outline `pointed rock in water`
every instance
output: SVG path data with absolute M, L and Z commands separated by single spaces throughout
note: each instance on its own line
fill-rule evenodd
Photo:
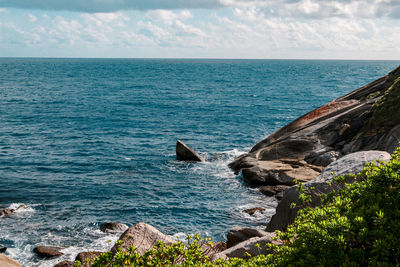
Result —
M 200 156 L 200 155 L 190 148 L 180 140 L 177 140 L 176 149 L 176 155 L 178 160 L 188 161 L 192 161 L 205 162 L 205 159 Z
M 243 210 L 243 212 L 244 212 L 250 215 L 254 215 L 257 212 L 263 213 L 265 212 L 265 208 L 257 207 L 253 208 Z

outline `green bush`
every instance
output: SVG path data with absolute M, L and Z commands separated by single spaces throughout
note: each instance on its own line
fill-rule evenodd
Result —
M 162 243 L 158 243 L 155 248 L 140 256 L 133 247 L 128 253 L 120 250 L 114 256 L 109 252 L 103 254 L 95 260 L 94 266 L 172 266 L 176 265 L 187 266 L 391 266 L 400 265 L 400 149 L 397 149 L 388 163 L 377 166 L 372 162 L 357 176 L 362 180 L 350 185 L 346 185 L 344 189 L 336 193 L 329 194 L 323 198 L 323 203 L 320 207 L 314 208 L 307 207 L 300 210 L 294 223 L 290 225 L 285 233 L 278 233 L 278 237 L 283 241 L 284 245 L 280 246 L 268 244 L 271 254 L 258 256 L 247 259 L 230 259 L 226 261 L 220 260 L 214 263 L 202 254 L 201 244 L 203 240 L 197 236 L 189 238 L 186 246 L 181 242 L 168 246 Z M 342 183 L 346 182 L 346 177 L 337 177 L 335 182 Z M 308 196 L 303 196 L 303 200 L 308 200 Z

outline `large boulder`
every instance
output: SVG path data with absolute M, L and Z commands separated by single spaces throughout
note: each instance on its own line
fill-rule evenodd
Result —
M 238 226 L 235 226 L 231 229 L 230 229 L 227 235 L 227 248 L 233 247 L 237 244 L 254 237 L 261 237 L 267 235 L 268 233 L 259 229 L 242 227 Z
M 21 267 L 22 265 L 16 261 L 9 257 L 5 255 L 1 254 L 0 255 L 0 266 L 3 267 Z
M 212 256 L 211 259 L 214 261 L 218 259 L 226 259 L 235 257 L 236 258 L 247 258 L 248 253 L 251 256 L 256 256 L 262 254 L 268 254 L 269 252 L 265 245 L 268 243 L 272 243 L 277 245 L 281 245 L 283 243 L 279 240 L 274 240 L 275 236 L 275 233 L 266 233 L 266 235 L 259 237 L 253 237 L 247 240 L 237 244 L 236 245 L 225 250 Z
M 126 224 L 113 222 L 105 222 L 107 223 L 103 223 L 100 227 L 100 230 L 107 233 L 115 233 L 122 232 L 126 231 L 129 227 Z
M 60 250 L 64 249 L 60 247 L 50 246 L 36 246 L 33 251 L 40 257 L 43 257 L 48 258 L 62 256 L 63 254 Z
M 325 194 L 341 188 L 338 184 L 332 183 L 334 177 L 351 173 L 356 174 L 360 172 L 364 167 L 366 163 L 373 162 L 378 163 L 377 160 L 389 161 L 391 157 L 390 154 L 384 151 L 362 151 L 347 155 L 334 162 L 327 166 L 315 180 L 303 184 L 303 188 L 312 196 L 311 206 L 315 206 L 320 205 L 320 194 Z M 298 203 L 299 194 L 298 190 L 298 186 L 294 186 L 287 190 L 286 190 L 282 199 L 279 203 L 276 209 L 276 214 L 272 216 L 272 217 L 266 228 L 267 231 L 272 231 L 276 230 L 285 231 L 288 225 L 292 223 L 297 215 L 298 207 L 291 207 L 292 203 Z M 355 181 L 351 179 L 346 181 L 349 183 Z
M 120 248 L 124 251 L 129 251 L 130 246 L 134 246 L 139 254 L 142 255 L 149 250 L 153 248 L 159 240 L 167 244 L 171 244 L 175 242 L 172 238 L 162 233 L 152 226 L 147 224 L 143 222 L 141 222 L 133 226 L 132 226 L 122 234 L 119 240 L 123 242 L 122 246 Z M 114 253 L 118 252 L 117 251 L 117 246 L 116 245 L 110 250 Z
M 74 262 L 65 260 L 63 261 L 62 261 L 54 265 L 53 267 L 74 267 Z
M 181 141 L 179 140 L 177 140 L 176 147 L 176 155 L 178 160 L 188 161 L 192 161 L 205 162 L 205 159 Z

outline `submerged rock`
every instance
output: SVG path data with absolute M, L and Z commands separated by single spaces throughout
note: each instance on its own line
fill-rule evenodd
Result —
M 59 251 L 64 248 L 52 246 L 36 246 L 33 251 L 39 256 L 42 257 L 48 258 L 62 256 L 63 254 L 63 253 Z
M 1 248 L 0 249 L 0 253 L 2 253 L 6 252 L 7 248 L 8 247 L 3 247 Z
M 265 208 L 259 207 L 254 207 L 256 208 L 252 208 L 243 210 L 243 212 L 244 212 L 250 215 L 254 215 L 257 212 L 263 213 L 265 212 Z
M 192 161 L 205 162 L 205 159 L 200 156 L 200 155 L 190 148 L 180 140 L 177 140 L 176 149 L 176 155 L 178 160 L 188 161 Z
M 126 224 L 113 222 L 106 222 L 108 223 L 104 223 L 100 226 L 100 230 L 104 232 L 110 233 L 114 233 L 126 231 L 129 227 Z
M 171 244 L 175 242 L 172 238 L 162 233 L 152 226 L 142 222 L 132 226 L 122 234 L 119 240 L 123 241 L 123 245 L 120 247 L 124 251 L 129 251 L 130 246 L 134 246 L 139 254 L 142 255 L 147 251 L 151 249 L 155 244 L 156 246 L 157 241 L 161 241 L 167 244 Z M 113 245 L 115 246 L 110 250 L 115 254 L 117 250 L 117 245 Z
M 0 254 L 0 266 L 3 267 L 21 267 L 22 265 L 16 261 L 9 257 L 3 254 Z
M 25 205 L 22 204 L 20 205 L 15 209 L 3 208 L 5 209 L 0 210 L 0 216 L 8 216 L 12 214 L 17 210 L 23 208 L 25 208 Z
M 327 166 L 321 174 L 314 180 L 303 184 L 303 188 L 312 196 L 311 206 L 314 207 L 320 205 L 320 199 L 319 194 L 325 194 L 340 189 L 340 186 L 332 182 L 334 177 L 351 173 L 356 174 L 360 172 L 364 167 L 366 163 L 373 162 L 377 162 L 377 160 L 390 161 L 391 155 L 384 151 L 362 151 L 347 155 L 334 162 Z M 272 217 L 266 228 L 267 231 L 272 231 L 276 230 L 285 231 L 288 225 L 292 223 L 297 215 L 298 207 L 291 208 L 291 203 L 297 203 L 299 196 L 298 187 L 294 186 L 285 191 L 282 199 L 279 203 L 276 209 L 276 213 Z M 345 181 L 348 183 L 354 182 L 354 179 Z

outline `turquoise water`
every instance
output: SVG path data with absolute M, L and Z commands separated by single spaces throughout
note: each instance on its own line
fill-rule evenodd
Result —
M 62 259 L 48 261 L 39 259 L 31 252 L 34 246 L 41 244 L 66 246 L 64 259 L 73 259 L 77 252 L 92 249 L 107 249 L 118 236 L 103 234 L 97 230 L 100 224 L 107 221 L 119 221 L 132 225 L 142 220 L 166 233 L 179 238 L 187 234 L 199 233 L 217 240 L 223 240 L 228 229 L 234 225 L 263 227 L 274 212 L 275 201 L 259 194 L 256 189 L 247 187 L 225 166 L 236 156 L 250 149 L 256 142 L 301 115 L 386 74 L 400 63 L 393 61 L 313 61 L 291 60 L 220 60 L 126 59 L 54 59 L 0 58 L 0 207 L 14 207 L 21 203 L 27 206 L 13 216 L 0 219 L 0 245 L 9 247 L 8 254 L 27 266 L 51 266 Z M 177 139 L 181 139 L 207 159 L 208 163 L 188 163 L 175 161 L 175 144 Z M 265 207 L 267 212 L 254 217 L 244 214 L 241 210 L 252 207 Z

